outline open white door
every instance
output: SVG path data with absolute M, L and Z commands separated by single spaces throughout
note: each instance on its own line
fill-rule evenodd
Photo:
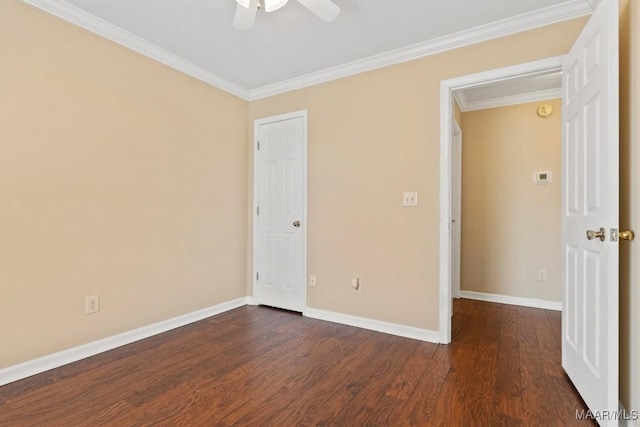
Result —
M 563 261 L 565 277 L 562 322 L 562 365 L 591 411 L 605 411 L 599 421 L 601 425 L 618 425 L 616 418 L 618 406 L 618 216 L 619 204 L 618 185 L 618 0 L 611 0 L 600 3 L 564 62 L 563 133 Z
M 300 312 L 303 312 L 306 283 L 306 168 L 307 122 L 306 110 L 254 121 L 255 148 L 254 167 L 254 198 L 255 210 L 254 233 L 254 268 L 255 278 L 254 295 L 257 303 Z

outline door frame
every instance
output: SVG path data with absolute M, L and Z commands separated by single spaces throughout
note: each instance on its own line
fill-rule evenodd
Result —
M 471 88 L 521 77 L 538 75 L 562 70 L 564 55 L 491 70 L 441 81 L 440 96 L 440 193 L 439 236 L 440 243 L 439 266 L 439 342 L 445 344 L 451 343 L 451 324 L 452 308 L 451 301 L 453 294 L 451 279 L 452 262 L 450 252 L 452 246 L 450 225 L 451 221 L 451 201 L 452 197 L 451 184 L 452 163 L 451 146 L 454 117 L 453 105 L 454 99 L 453 92 L 457 90 Z
M 454 181 L 453 174 L 451 175 L 452 185 L 456 180 L 459 186 L 455 199 L 452 197 L 452 207 L 455 206 L 458 213 L 456 225 L 453 227 L 459 230 L 456 237 L 457 241 L 455 246 L 452 238 L 452 248 L 454 251 L 454 257 L 457 258 L 457 264 L 453 264 L 453 259 L 451 270 L 457 279 L 452 282 L 452 297 L 458 299 L 461 297 L 460 281 L 461 279 L 461 253 L 462 209 L 462 199 L 461 195 L 462 181 L 462 130 L 460 125 L 454 118 L 451 138 L 451 142 L 456 141 L 456 145 L 460 148 L 456 156 L 451 156 L 451 170 L 457 172 L 457 176 Z M 452 167 L 454 162 L 458 164 L 457 168 Z M 452 188 L 452 196 L 455 195 Z
M 259 177 L 257 173 L 257 162 L 255 161 L 258 142 L 259 126 L 266 124 L 299 118 L 303 118 L 303 139 L 302 143 L 303 163 L 303 195 L 302 197 L 303 211 L 301 216 L 302 228 L 302 269 L 303 280 L 302 281 L 302 314 L 306 316 L 307 306 L 307 280 L 308 276 L 307 265 L 307 256 L 308 218 L 307 214 L 308 194 L 308 111 L 305 109 L 257 119 L 254 120 L 253 133 L 252 153 L 253 192 L 252 215 L 253 220 L 252 225 L 253 242 L 252 253 L 252 303 L 257 304 L 255 297 L 258 283 L 257 279 L 258 265 L 258 253 L 260 246 L 258 243 L 259 233 L 257 209 L 259 202 Z

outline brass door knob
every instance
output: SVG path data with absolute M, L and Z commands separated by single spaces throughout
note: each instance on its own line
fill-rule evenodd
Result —
M 591 230 L 587 230 L 586 232 L 586 236 L 588 240 L 593 240 L 597 238 L 601 240 L 599 241 L 604 241 L 605 239 L 605 233 L 606 233 L 605 229 L 601 227 L 598 231 Z
M 633 231 L 627 230 L 623 231 L 620 231 L 619 234 L 619 238 L 622 240 L 626 240 L 630 241 L 634 239 L 635 236 Z

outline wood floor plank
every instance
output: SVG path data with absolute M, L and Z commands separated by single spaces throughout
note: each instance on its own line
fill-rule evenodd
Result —
M 251 360 L 230 371 L 224 376 L 212 380 L 204 372 L 196 382 L 200 398 L 210 401 L 215 413 L 214 420 L 232 425 L 236 422 L 234 412 L 241 410 L 244 415 L 250 408 L 259 407 L 260 398 L 271 398 L 271 391 L 275 388 L 281 391 L 293 372 L 297 371 L 306 357 L 331 351 L 331 347 L 327 345 L 327 340 L 334 340 L 333 335 L 345 334 L 345 328 L 339 325 L 331 324 L 311 319 L 304 319 L 290 325 L 287 337 L 295 336 L 285 343 L 261 354 L 254 348 L 250 349 L 253 356 Z M 212 422 L 211 414 L 190 410 L 188 416 L 181 415 L 173 421 L 194 424 Z M 350 333 L 357 332 L 356 328 L 346 328 Z M 174 400 L 173 405 L 183 405 L 179 400 Z M 232 360 L 238 357 L 230 354 Z
M 135 416 L 136 408 L 124 401 L 121 400 L 95 413 L 85 421 L 81 421 L 75 426 L 82 427 L 106 426 L 113 425 L 131 425 L 131 419 Z
M 562 341 L 561 336 L 562 332 L 561 331 L 561 324 L 562 312 L 554 310 L 544 310 L 548 322 L 550 326 L 550 330 L 553 334 L 554 339 L 560 346 Z
M 254 411 L 241 418 L 237 418 L 237 412 L 233 416 L 223 419 L 227 422 L 232 421 L 239 424 L 252 425 L 258 422 L 264 422 L 281 418 L 283 414 L 295 413 L 296 401 L 300 395 L 307 392 L 315 383 L 323 378 L 328 374 L 342 361 L 350 354 L 354 354 L 358 349 L 356 341 L 347 337 L 337 340 L 331 339 L 332 344 L 320 344 L 324 351 L 328 348 L 328 352 L 319 351 L 313 358 L 308 360 L 292 361 L 289 365 L 296 364 L 296 375 L 290 375 L 287 381 L 279 391 L 279 396 L 284 401 L 280 404 L 268 403 L 268 410 L 264 408 L 267 404 L 257 404 L 264 409 Z M 351 328 L 354 334 L 358 332 L 356 328 Z
M 285 335 L 263 329 L 262 331 L 242 332 L 248 340 L 240 342 L 231 342 L 218 346 L 218 351 L 208 352 L 201 348 L 191 349 L 187 352 L 183 352 L 178 360 L 173 359 L 173 364 L 167 361 L 171 368 L 164 366 L 160 369 L 156 368 L 152 371 L 146 371 L 146 377 L 138 379 L 138 390 L 125 398 L 129 403 L 138 407 L 148 400 L 163 393 L 166 389 L 183 382 L 187 379 L 193 377 L 196 371 L 201 371 L 206 378 L 222 377 L 227 372 L 240 366 L 253 357 L 242 350 L 248 345 L 252 345 L 252 351 L 267 351 L 280 345 L 289 338 Z M 228 357 L 234 354 L 238 357 Z
M 399 396 L 393 393 L 387 393 L 375 408 L 370 409 L 367 420 L 367 424 L 397 426 L 403 425 L 418 426 L 425 426 L 434 420 L 433 413 L 434 407 L 450 368 L 449 365 L 431 359 L 421 362 L 422 373 L 409 394 Z
M 281 426 L 335 426 L 352 425 L 375 426 L 514 426 L 591 425 L 575 421 L 575 411 L 587 409 L 560 366 L 560 313 L 468 300 L 455 300 L 451 345 L 436 345 L 304 317 L 283 311 L 262 307 L 244 307 L 20 381 L 0 387 L 0 426 L 150 426 L 228 426 L 242 425 Z
M 547 379 L 550 391 L 557 403 L 558 407 L 562 408 L 559 412 L 558 420 L 568 426 L 578 426 L 585 427 L 598 425 L 595 420 L 580 420 L 576 419 L 576 409 L 586 409 L 586 406 L 578 393 L 573 387 L 565 373 L 565 377 L 560 377 L 553 375 L 549 375 Z
M 545 371 L 544 361 L 540 349 L 535 321 L 540 318 L 535 309 L 524 309 L 519 312 L 518 321 L 519 330 L 522 337 L 520 355 L 522 362 L 522 370 L 523 388 L 527 391 L 523 395 L 523 408 L 524 418 L 535 425 L 552 425 L 557 422 L 560 415 L 566 415 L 564 409 L 557 400 Z
M 434 360 L 426 371 L 409 399 L 405 404 L 403 409 L 395 412 L 400 412 L 396 417 L 399 425 L 424 426 L 438 420 L 435 409 L 439 397 L 442 392 L 445 382 L 451 370 L 449 365 Z
M 304 384 L 291 385 L 290 389 L 285 383 L 285 387 L 281 388 L 278 396 L 282 396 L 285 404 L 277 407 L 276 411 L 270 410 L 261 411 L 256 411 L 252 414 L 250 414 L 255 420 L 263 417 L 269 417 L 279 411 L 280 415 L 284 411 L 288 412 L 290 411 L 289 407 L 291 402 L 298 394 L 306 392 L 304 388 Z M 304 364 L 300 365 L 301 371 L 306 377 L 306 372 L 314 367 Z M 229 418 L 225 418 L 225 421 L 242 421 L 247 422 L 251 421 L 251 418 L 239 419 Z M 313 382 L 306 382 L 306 386 L 311 386 Z M 335 349 L 336 342 L 332 344 L 331 348 Z M 296 392 L 291 394 L 291 387 Z M 325 342 L 322 346 L 328 346 Z M 273 401 L 269 404 L 273 405 Z
M 324 381 L 316 383 L 297 398 L 292 404 L 273 419 L 274 425 L 288 425 L 293 419 L 297 424 L 306 426 L 330 424 L 330 420 L 335 419 L 342 410 L 353 401 L 355 397 L 364 386 L 362 370 L 365 365 L 369 369 L 375 370 L 382 362 L 378 356 L 385 345 L 380 339 L 380 335 L 367 331 L 368 335 L 355 351 L 351 353 L 325 377 L 334 386 L 329 388 L 324 385 Z
M 515 416 L 522 413 L 522 380 L 519 337 L 518 326 L 518 311 L 521 307 L 511 306 L 504 306 L 504 315 L 501 320 L 501 326 L 499 342 L 498 346 L 496 380 L 494 392 L 494 403 L 498 411 L 504 415 Z
M 320 338 L 327 330 L 321 322 L 315 321 L 312 326 L 300 331 L 301 322 L 290 325 L 290 331 L 295 338 L 262 352 L 252 348 L 250 353 L 253 357 L 232 369 L 230 364 L 227 373 L 221 376 L 211 375 L 205 371 L 193 378 L 189 384 L 183 383 L 179 393 L 175 393 L 173 388 L 168 394 L 157 396 L 144 404 L 149 408 L 143 417 L 147 419 L 161 415 L 164 420 L 187 425 L 211 422 L 224 423 L 222 419 L 240 408 L 248 409 L 253 407 L 253 399 L 262 392 L 261 388 L 266 388 L 271 391 L 266 396 L 271 396 L 272 392 L 290 373 L 289 366 L 279 366 L 283 361 L 300 357 L 309 351 L 321 346 L 323 342 Z M 232 361 L 243 355 L 230 353 L 226 357 Z M 210 411 L 201 411 L 197 409 L 205 405 Z M 227 364 L 222 360 L 221 365 Z
M 385 394 L 391 383 L 397 375 L 398 369 L 404 366 L 409 360 L 419 344 L 419 342 L 401 338 L 398 338 L 393 340 L 389 339 L 388 350 L 379 356 L 382 362 L 375 370 L 371 370 L 370 367 L 362 366 L 360 372 L 362 377 L 367 378 L 367 381 L 359 391 L 349 405 L 344 408 L 338 415 L 334 421 L 336 425 L 347 425 L 350 421 L 362 416 L 361 412 L 365 409 L 369 410 L 377 405 Z
M 261 422 L 266 422 L 274 417 L 279 413 L 289 407 L 292 401 L 318 381 L 322 379 L 330 369 L 344 357 L 346 352 L 354 351 L 356 347 L 349 346 L 349 342 L 339 339 L 327 338 L 317 342 L 315 346 L 306 351 L 298 357 L 287 357 L 287 359 L 274 364 L 274 369 L 284 372 L 277 384 L 279 398 L 276 402 L 266 392 L 274 386 L 274 381 L 270 380 L 268 384 L 262 383 L 263 387 L 258 389 L 256 393 L 252 393 L 253 410 L 236 410 L 222 420 L 231 425 L 255 425 Z
M 94 394 L 96 399 L 108 403 L 124 398 L 132 406 L 140 406 L 146 401 L 183 382 L 193 374 L 188 371 L 192 369 L 203 370 L 208 369 L 207 374 L 225 372 L 235 366 L 242 363 L 242 358 L 247 356 L 245 352 L 240 352 L 245 346 L 252 345 L 254 350 L 275 347 L 288 338 L 280 334 L 269 331 L 269 325 L 254 324 L 248 327 L 233 331 L 240 332 L 240 337 L 225 337 L 218 341 L 218 345 L 211 349 L 207 339 L 195 339 L 197 335 L 188 334 L 191 341 L 184 341 L 181 336 L 173 346 L 168 344 L 138 353 L 134 356 L 108 365 L 98 373 L 94 370 L 84 375 L 79 385 Z M 238 352 L 243 354 L 236 359 L 222 358 L 224 354 L 233 354 Z M 275 317 L 274 324 L 286 321 L 286 317 Z M 98 390 L 90 386 L 97 381 L 102 384 Z M 127 390 L 127 395 L 123 394 L 122 390 Z M 148 363 L 151 359 L 155 363 Z
M 564 371 L 561 366 L 561 341 L 557 338 L 560 334 L 561 325 L 558 321 L 552 323 L 547 310 L 534 310 L 531 315 L 535 317 L 534 323 L 541 354 L 543 359 L 544 369 L 546 374 L 555 376 L 561 378 L 564 376 Z
M 387 390 L 385 395 L 396 399 L 400 401 L 405 401 L 409 399 L 413 393 L 418 383 L 424 375 L 427 370 L 432 367 L 433 355 L 436 349 L 436 345 L 428 343 L 421 343 L 416 349 L 414 353 L 404 367 L 396 377 Z
M 9 401 L 7 405 L 11 410 L 5 413 L 0 413 L 0 425 L 13 426 L 50 426 L 73 425 L 76 420 L 92 416 L 95 411 L 101 411 L 107 404 L 88 398 L 83 390 L 73 385 L 60 382 L 55 382 L 29 394 Z M 56 405 L 51 404 L 52 397 L 56 400 Z M 68 407 L 73 407 L 74 411 L 69 411 Z

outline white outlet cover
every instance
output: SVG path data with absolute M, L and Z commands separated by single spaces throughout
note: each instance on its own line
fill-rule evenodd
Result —
M 96 313 L 100 311 L 100 302 L 99 295 L 92 295 L 94 296 L 89 296 L 85 298 L 85 314 L 89 314 Z
M 403 204 L 401 204 L 405 207 L 413 207 L 418 206 L 418 193 L 416 192 L 403 192 Z

